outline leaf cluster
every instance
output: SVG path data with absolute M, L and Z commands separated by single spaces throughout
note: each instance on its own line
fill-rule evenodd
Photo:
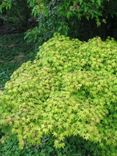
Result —
M 117 54 L 117 42 L 113 40 L 109 40 L 103 41 L 99 38 L 92 39 L 87 42 L 82 42 L 78 40 L 70 39 L 67 37 L 56 35 L 41 46 L 36 58 L 33 62 L 30 61 L 22 65 L 12 76 L 10 81 L 6 85 L 4 92 L 0 99 L 1 106 L 0 109 L 2 115 L 1 117 L 0 124 L 3 131 L 9 135 L 12 133 L 16 135 L 19 142 L 20 148 L 22 148 L 27 144 L 38 145 L 43 143 L 43 137 L 49 137 L 53 140 L 55 148 L 60 148 L 65 146 L 65 139 L 73 136 L 82 138 L 86 141 L 89 141 L 97 144 L 104 149 L 109 150 L 105 147 L 110 147 L 110 151 L 117 153 L 116 149 L 117 145 L 117 108 L 116 104 L 117 100 Z

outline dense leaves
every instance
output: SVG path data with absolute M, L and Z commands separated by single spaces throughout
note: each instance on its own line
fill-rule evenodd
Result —
M 105 38 L 106 37 L 111 35 L 112 36 L 116 37 L 117 35 L 113 35 L 112 29 L 113 17 L 116 21 L 117 11 L 117 2 L 113 0 L 88 0 L 90 1 L 82 0 L 23 0 L 25 1 L 17 0 L 12 1 L 10 0 L 1 0 L 0 10 L 2 11 L 3 9 L 3 15 L 1 15 L 0 20 L 1 18 L 6 21 L 12 25 L 11 29 L 17 29 L 21 31 L 25 31 L 29 28 L 30 28 L 27 33 L 25 38 L 31 43 L 37 43 L 37 45 L 41 44 L 45 41 L 52 37 L 55 32 L 58 32 L 64 35 L 69 35 L 73 37 L 77 37 L 84 40 L 99 35 Z M 88 25 L 84 29 L 83 25 Z M 4 15 L 4 10 L 7 10 L 5 14 Z M 116 22 L 114 22 L 115 27 L 116 29 Z M 89 26 L 88 21 L 90 21 L 90 25 Z M 114 34 L 116 34 L 115 30 L 114 29 Z M 101 31 L 98 34 L 97 31 Z M 99 29 L 99 25 L 101 26 Z M 33 30 L 32 26 L 34 26 Z M 31 14 L 32 11 L 32 16 Z M 88 26 L 88 31 L 87 29 Z
M 82 0 L 40 0 L 38 4 L 36 0 L 34 1 L 29 0 L 30 7 L 32 8 L 32 12 L 34 16 L 36 16 L 38 22 L 37 27 L 28 31 L 26 37 L 29 42 L 34 43 L 41 44 L 45 41 L 46 41 L 51 37 L 52 37 L 54 32 L 58 32 L 62 34 L 67 35 L 66 34 L 72 37 L 76 37 L 82 40 L 86 40 L 95 36 L 102 36 L 100 37 L 105 38 L 108 36 L 112 36 L 116 38 L 116 30 L 114 30 L 114 35 L 113 33 L 113 29 L 117 28 L 116 27 L 116 22 L 113 22 L 113 18 L 116 21 L 117 9 L 117 2 L 116 2 L 112 0 L 106 1 L 108 0 L 95 0 L 97 1 L 91 0 L 88 1 Z M 113 28 L 113 23 L 114 23 L 115 27 L 115 28 Z
M 78 40 L 72 40 L 63 36 L 56 35 L 54 38 L 43 44 L 36 58 L 33 62 L 28 62 L 24 64 L 12 75 L 11 80 L 7 83 L 0 102 L 1 104 L 0 109 L 2 116 L 0 122 L 2 131 L 11 137 L 11 133 L 16 134 L 19 141 L 20 148 L 24 147 L 28 144 L 37 145 L 42 144 L 45 137 L 51 139 L 54 143 L 54 148 L 60 148 L 65 146 L 65 139 L 75 136 L 79 136 L 84 139 L 98 145 L 102 150 L 99 151 L 105 154 L 111 156 L 109 155 L 115 156 L 117 152 L 117 108 L 116 104 L 117 100 L 117 81 L 116 77 L 117 55 L 116 56 L 117 50 L 116 48 L 117 44 L 114 40 L 108 40 L 104 42 L 99 38 L 95 38 L 86 42 L 81 42 Z M 102 155 L 97 153 L 98 156 Z

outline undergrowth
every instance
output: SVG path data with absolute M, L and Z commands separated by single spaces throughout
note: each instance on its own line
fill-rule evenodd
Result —
M 7 80 L 8 81 L 10 77 L 10 76 L 21 64 L 29 59 L 33 58 L 32 54 L 33 55 L 34 53 L 32 52 L 33 46 L 26 43 L 26 41 L 24 41 L 24 34 L 22 33 L 20 34 L 0 35 L 0 90 L 2 90 Z

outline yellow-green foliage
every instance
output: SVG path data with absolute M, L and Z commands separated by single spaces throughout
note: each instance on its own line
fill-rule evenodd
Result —
M 6 85 L 1 101 L 2 105 L 1 109 L 2 119 L 1 121 L 2 127 L 9 125 L 10 130 L 18 136 L 20 146 L 23 147 L 25 143 L 37 144 L 41 143 L 42 136 L 52 136 L 55 147 L 59 148 L 64 146 L 64 139 L 73 136 L 78 136 L 95 143 L 99 143 L 100 146 L 107 145 L 115 148 L 115 152 L 116 154 L 117 138 L 117 72 L 117 42 L 111 40 L 103 41 L 99 38 L 92 39 L 88 42 L 81 42 L 78 40 L 72 40 L 66 37 L 57 35 L 44 44 L 41 48 L 36 58 L 33 62 L 28 62 L 22 65 L 12 76 L 10 81 Z

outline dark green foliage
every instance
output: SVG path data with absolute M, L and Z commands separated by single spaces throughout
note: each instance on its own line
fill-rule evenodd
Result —
M 76 37 L 82 40 L 86 40 L 93 37 L 98 36 L 100 36 L 105 39 L 108 36 L 112 36 L 117 38 L 116 32 L 115 32 L 110 31 L 113 29 L 112 24 L 113 23 L 111 17 L 116 18 L 117 14 L 117 1 L 111 0 L 88 0 L 90 1 L 84 0 L 32 0 L 27 0 L 23 1 L 19 0 L 16 0 L 12 2 L 11 0 L 0 0 L 2 1 L 2 5 L 0 6 L 1 10 L 5 8 L 7 8 L 7 12 L 4 16 L 4 13 L 2 17 L 6 18 L 6 21 L 10 22 L 12 25 L 13 30 L 17 28 L 22 31 L 23 30 L 27 30 L 27 28 L 31 28 L 27 32 L 26 36 L 25 37 L 30 43 L 34 43 L 35 44 L 40 45 L 45 41 L 52 37 L 55 32 L 58 32 L 62 34 L 67 35 L 66 34 L 73 37 Z M 36 25 L 37 26 L 32 29 L 31 23 L 27 22 L 34 18 L 34 26 Z M 82 24 L 87 26 L 83 28 Z M 32 17 L 33 14 L 34 17 Z M 32 11 L 32 15 L 31 14 Z
M 19 149 L 17 137 L 12 135 L 10 138 L 5 138 L 5 141 L 1 144 L 0 145 L 0 150 L 1 156 L 13 156 L 11 155 L 18 156 L 90 156 L 88 155 L 93 156 L 111 156 L 112 152 L 110 149 L 110 147 L 105 147 L 108 148 L 108 154 L 106 153 L 107 151 L 102 150 L 100 146 L 99 148 L 99 145 L 93 143 L 82 139 L 83 138 L 77 137 L 72 137 L 68 139 L 65 140 L 66 146 L 65 145 L 64 149 L 57 149 L 53 147 L 53 143 L 52 140 L 48 140 L 51 138 L 45 138 L 45 142 L 43 142 L 43 144 L 39 146 L 25 146 L 23 150 Z M 113 156 L 115 156 L 114 154 Z
M 27 27 L 28 29 L 28 20 L 31 16 L 31 12 L 29 8 L 28 9 L 27 0 L 22 0 L 24 1 L 19 0 L 15 0 L 11 8 L 11 9 L 6 12 L 6 16 L 8 24 L 10 24 L 13 28 L 17 30 L 17 29 L 21 30 L 25 30 L 25 32 Z
M 3 24 L 8 28 L 6 29 L 11 29 L 6 31 L 8 32 L 11 31 L 15 32 L 13 31 L 26 31 L 28 27 L 28 19 L 31 18 L 31 11 L 28 6 L 27 1 L 28 0 L 13 0 L 15 1 L 8 0 L 6 1 L 2 0 L 2 4 L 0 6 L 0 19 L 4 20 L 3 21 Z
M 13 72 L 15 70 L 19 67 L 22 63 L 31 58 L 30 54 L 35 54 L 36 53 L 32 53 L 33 49 L 33 45 L 30 45 L 25 42 L 23 38 L 24 38 L 24 34 L 23 33 L 21 34 L 3 35 L 0 35 L 0 90 L 3 89 L 5 82 L 9 80 L 10 76 Z M 31 50 L 31 53 L 30 52 Z
M 62 34 L 67 35 L 66 34 L 72 37 L 81 39 L 82 40 L 86 40 L 93 37 L 97 36 L 101 36 L 104 39 L 110 36 L 117 38 L 117 35 L 114 35 L 116 30 L 115 30 L 113 35 L 113 19 L 111 18 L 116 18 L 117 12 L 117 2 L 112 0 L 106 1 L 108 0 L 99 0 L 93 1 L 95 0 L 89 0 L 88 2 L 84 0 L 49 0 L 51 1 L 46 0 L 38 1 L 41 3 L 36 3 L 36 0 L 32 1 L 28 0 L 29 3 L 32 8 L 33 15 L 36 16 L 38 23 L 37 27 L 28 31 L 26 36 L 27 40 L 31 43 L 36 43 L 41 45 L 43 42 L 48 40 L 52 36 L 54 32 L 58 32 Z
M 42 43 L 46 41 L 53 36 L 54 32 L 58 32 L 62 34 L 67 35 L 68 33 L 68 29 L 69 31 L 67 20 L 58 13 L 59 3 L 55 2 L 57 3 L 52 4 L 54 3 L 49 3 L 47 4 L 48 10 L 49 8 L 48 14 L 46 14 L 40 13 L 37 18 L 38 25 L 32 29 L 29 29 L 26 33 L 25 40 L 26 38 L 28 42 L 32 43 L 37 44 L 37 46 L 42 44 Z M 35 12 L 34 14 L 36 14 Z
M 88 42 L 81 42 L 78 40 L 71 40 L 66 37 L 57 35 L 42 46 L 36 58 L 33 62 L 28 62 L 22 65 L 12 76 L 10 81 L 6 85 L 0 100 L 1 104 L 0 111 L 2 115 L 0 122 L 2 131 L 9 136 L 13 134 L 17 136 L 20 148 L 21 149 L 31 145 L 36 147 L 40 145 L 43 146 L 43 142 L 46 137 L 47 143 L 51 142 L 50 147 L 55 150 L 63 147 L 67 148 L 67 144 L 66 139 L 70 139 L 71 137 L 80 138 L 80 144 L 84 139 L 84 150 L 88 152 L 93 156 L 116 156 L 117 152 L 117 108 L 116 104 L 117 100 L 117 61 L 117 43 L 113 40 L 108 40 L 104 42 L 99 38 L 92 39 Z M 82 148 L 81 144 L 77 147 Z M 84 156 L 81 149 L 81 155 Z

